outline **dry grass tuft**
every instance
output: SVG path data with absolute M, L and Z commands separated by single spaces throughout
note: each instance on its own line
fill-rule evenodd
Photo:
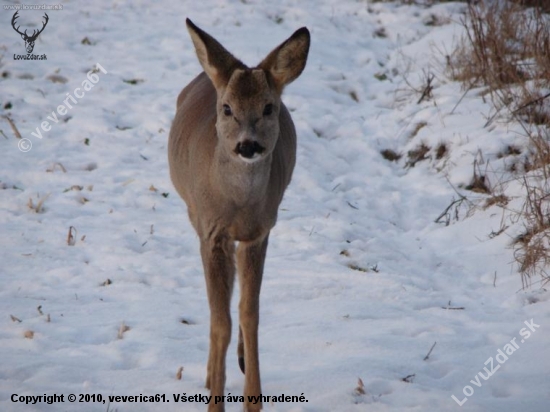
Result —
M 501 207 L 506 207 L 510 200 L 509 197 L 503 194 L 497 194 L 499 195 L 494 195 L 486 199 L 484 204 L 483 207 L 484 210 L 489 208 L 490 207 L 495 205 Z
M 81 191 L 83 190 L 83 186 L 79 185 L 72 185 L 72 186 L 64 190 L 63 193 L 66 193 L 70 191 Z
M 545 13 L 550 13 L 550 2 L 547 1 L 549 0 L 510 0 L 516 3 L 526 7 L 535 7 L 539 8 Z
M 550 165 L 550 131 L 547 129 L 539 129 L 530 135 L 530 154 L 524 165 L 525 172 L 536 170 L 541 170 L 544 178 L 547 178 L 548 171 L 546 170 L 546 166 Z
M 380 152 L 380 153 L 384 159 L 388 160 L 389 161 L 396 162 L 400 160 L 402 156 L 400 153 L 398 153 L 391 149 L 385 149 Z
M 51 193 L 49 193 L 42 197 L 43 198 L 38 198 L 38 200 L 36 204 L 34 204 L 33 199 L 29 198 L 28 204 L 29 209 L 33 210 L 36 213 L 42 213 L 44 209 L 43 208 L 45 201 L 49 198 L 50 194 Z
M 501 1 L 480 0 L 468 3 L 467 12 L 462 21 L 465 31 L 465 36 L 450 65 L 454 78 L 463 82 L 466 91 L 474 87 L 484 87 L 491 99 L 495 113 L 487 123 L 488 126 L 497 115 L 521 125 L 530 145 L 521 160 L 514 160 L 508 171 L 513 173 L 523 173 L 524 205 L 517 215 L 525 228 L 523 232 L 513 243 L 515 257 L 524 287 L 529 286 L 533 275 L 541 276 L 544 283 L 550 280 L 547 268 L 550 263 L 550 205 L 549 200 L 550 130 L 550 14 L 550 2 L 546 0 L 519 0 Z M 477 173 L 474 166 L 474 179 L 469 189 L 482 192 L 490 192 L 490 188 L 482 173 Z M 487 199 L 485 208 L 495 205 L 505 207 L 509 199 L 502 194 Z M 517 156 L 523 152 L 518 147 L 509 146 L 496 157 Z
M 538 179 L 532 179 L 524 178 L 524 186 L 527 196 L 521 215 L 523 218 L 525 229 L 514 241 L 514 257 L 519 266 L 519 270 L 522 275 L 523 287 L 530 286 L 532 276 L 537 275 L 541 276 L 544 284 L 550 281 L 550 275 L 547 268 L 550 263 L 550 183 L 547 178 L 542 177 Z
M 54 171 L 58 168 L 64 173 L 68 172 L 67 171 L 63 164 L 56 162 L 50 168 L 46 169 L 46 172 L 51 173 L 56 172 Z
M 456 54 L 452 64 L 455 79 L 462 81 L 466 88 L 486 86 L 496 109 L 507 108 L 510 118 L 533 124 L 547 123 L 550 118 L 550 108 L 546 101 L 550 94 L 541 92 L 550 88 L 550 17 L 543 12 L 541 7 L 525 9 L 520 2 L 482 0 L 469 3 L 466 16 L 462 21 L 466 35 Z
M 448 149 L 446 144 L 442 142 L 436 148 L 435 156 L 437 160 L 441 160 L 448 152 Z
M 507 145 L 505 149 L 501 152 L 497 154 L 497 158 L 503 158 L 509 156 L 516 156 L 521 154 L 521 149 L 516 146 L 512 145 Z
M 358 378 L 358 382 L 357 386 L 354 391 L 356 395 L 364 395 L 366 394 L 366 390 L 365 389 L 364 384 L 361 378 Z
M 124 335 L 124 333 L 130 330 L 131 328 L 128 326 L 123 322 L 122 322 L 118 330 L 117 337 L 119 339 L 123 339 Z
M 409 139 L 413 139 L 418 134 L 420 130 L 426 126 L 427 126 L 427 122 L 423 121 L 421 121 L 416 124 L 409 137 Z
M 74 246 L 76 243 L 76 239 L 77 231 L 75 227 L 71 226 L 70 226 L 68 231 L 67 238 L 67 245 L 70 246 Z
M 352 263 L 351 263 L 347 265 L 348 267 L 349 268 L 353 270 L 365 273 L 369 272 L 369 270 L 368 269 Z
M 411 168 L 415 166 L 418 162 L 428 159 L 426 155 L 431 150 L 428 146 L 423 143 L 419 145 L 419 146 L 412 150 L 408 151 L 407 156 L 408 156 L 408 160 L 405 167 Z
M 490 194 L 491 193 L 486 176 L 482 175 L 474 174 L 474 175 L 470 184 L 465 187 L 466 190 L 469 190 L 478 193 Z

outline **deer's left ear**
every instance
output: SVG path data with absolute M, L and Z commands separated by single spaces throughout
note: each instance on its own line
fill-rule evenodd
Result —
M 245 67 L 243 63 L 237 59 L 222 46 L 218 41 L 195 25 L 190 19 L 186 19 L 187 27 L 196 50 L 197 56 L 200 63 L 206 73 L 213 83 L 216 89 L 226 86 L 232 74 L 235 69 Z
M 299 29 L 289 38 L 275 49 L 260 63 L 258 67 L 265 70 L 270 73 L 277 88 L 280 94 L 285 86 L 293 81 L 301 74 L 305 67 L 308 55 L 310 44 L 310 34 L 307 28 L 304 27 Z

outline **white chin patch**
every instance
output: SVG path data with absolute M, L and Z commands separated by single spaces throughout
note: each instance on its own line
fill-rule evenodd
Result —
M 249 158 L 243 157 L 243 156 L 239 154 L 238 157 L 243 161 L 250 164 L 256 162 L 262 158 L 262 155 L 258 153 L 254 153 L 253 157 Z

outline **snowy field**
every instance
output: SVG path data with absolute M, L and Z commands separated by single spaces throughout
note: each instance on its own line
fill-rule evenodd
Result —
M 523 291 L 510 244 L 522 227 L 497 206 L 479 208 L 486 196 L 460 189 L 469 184 L 480 152 L 494 181 L 503 174 L 510 157 L 498 155 L 510 144 L 525 145 L 515 126 L 497 121 L 484 128 L 492 108 L 474 91 L 467 94 L 445 73 L 445 55 L 451 53 L 462 33 L 459 22 L 463 5 L 450 3 L 429 8 L 353 1 L 299 1 L 219 0 L 174 2 L 124 1 L 65 2 L 62 10 L 48 10 L 49 23 L 36 40 L 34 54 L 47 54 L 47 61 L 14 60 L 13 54 L 25 54 L 24 42 L 10 25 L 15 10 L 0 9 L 0 152 L 0 411 L 204 411 L 204 403 L 175 403 L 173 395 L 209 395 L 204 386 L 208 346 L 209 316 L 197 238 L 188 221 L 184 204 L 170 183 L 167 165 L 167 139 L 179 91 L 201 71 L 184 23 L 186 16 L 217 38 L 243 62 L 253 65 L 300 26 L 309 27 L 313 41 L 305 72 L 285 91 L 284 99 L 294 118 L 299 140 L 296 169 L 270 240 L 261 300 L 260 355 L 263 395 L 303 395 L 307 402 L 263 404 L 266 411 L 318 412 L 341 411 L 507 411 L 544 412 L 550 409 L 550 294 L 537 283 Z M 228 353 L 226 394 L 241 395 L 244 381 L 236 361 L 237 298 L 233 298 L 233 340 Z M 98 397 L 140 395 L 164 395 L 164 403 L 97 402 Z M 18 22 L 22 28 L 41 28 L 42 11 L 21 10 Z M 12 401 L 45 394 L 64 395 L 64 403 L 26 403 Z M 408 166 L 406 153 L 424 143 L 430 150 L 423 161 Z M 56 110 L 90 77 L 87 89 L 61 116 Z M 456 190 L 471 200 L 441 219 L 434 222 L 457 196 Z M 426 73 L 434 74 L 432 97 L 418 103 Z M 405 154 L 398 162 L 389 162 L 380 155 L 385 148 Z M 18 139 L 4 115 L 9 115 L 24 140 Z M 434 147 L 444 141 L 448 151 L 438 157 Z M 227 411 L 242 411 L 242 404 L 229 402 Z M 521 199 L 512 199 L 510 209 L 521 207 Z M 75 403 L 68 402 L 68 394 L 78 395 Z M 514 180 L 507 188 L 514 194 Z

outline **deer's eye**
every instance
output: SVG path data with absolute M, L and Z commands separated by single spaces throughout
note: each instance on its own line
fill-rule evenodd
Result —
M 226 104 L 224 104 L 223 107 L 223 111 L 225 116 L 230 116 L 232 115 L 232 111 L 230 106 Z
M 264 108 L 263 113 L 264 116 L 268 116 L 272 114 L 273 110 L 273 104 L 269 103 L 270 104 L 266 104 Z

